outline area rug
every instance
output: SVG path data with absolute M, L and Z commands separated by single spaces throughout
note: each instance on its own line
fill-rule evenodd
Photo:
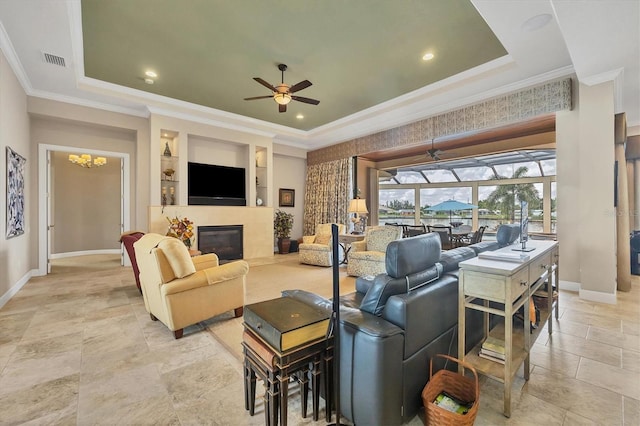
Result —
M 283 290 L 294 289 L 303 289 L 327 298 L 331 298 L 333 294 L 332 279 L 332 268 L 300 264 L 297 254 L 290 254 L 286 260 L 279 259 L 276 263 L 251 266 L 247 278 L 245 304 L 249 304 L 280 297 Z M 233 318 L 233 312 L 228 312 L 201 323 L 210 334 L 232 354 L 239 360 L 243 359 L 241 342 L 242 342 L 243 318 Z M 347 276 L 346 269 L 343 264 L 339 269 L 340 295 L 347 294 L 355 291 L 355 277 Z

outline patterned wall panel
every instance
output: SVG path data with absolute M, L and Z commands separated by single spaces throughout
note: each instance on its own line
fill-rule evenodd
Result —
M 311 165 L 364 154 L 371 152 L 421 143 L 439 137 L 500 126 L 558 111 L 572 109 L 571 78 L 553 81 L 447 112 L 402 126 L 309 152 L 306 161 Z

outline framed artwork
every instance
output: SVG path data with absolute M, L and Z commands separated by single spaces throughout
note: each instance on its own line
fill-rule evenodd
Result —
M 7 187 L 6 195 L 7 193 L 6 230 L 6 238 L 8 239 L 23 234 L 25 228 L 24 223 L 25 219 L 24 176 L 26 159 L 7 146 L 6 151 L 7 175 L 6 183 Z
M 295 190 L 293 189 L 281 189 L 283 188 L 279 189 L 279 206 L 282 207 L 294 207 L 295 201 Z

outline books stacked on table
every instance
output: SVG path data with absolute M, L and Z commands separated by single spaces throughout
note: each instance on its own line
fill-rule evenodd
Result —
M 495 337 L 489 336 L 483 343 L 479 353 L 479 356 L 486 359 L 503 364 L 505 364 L 505 354 L 504 341 Z

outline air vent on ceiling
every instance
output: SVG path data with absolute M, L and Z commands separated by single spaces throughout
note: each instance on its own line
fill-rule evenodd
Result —
M 65 60 L 63 57 L 44 52 L 42 52 L 44 61 L 49 64 L 55 65 L 63 67 L 66 67 Z

